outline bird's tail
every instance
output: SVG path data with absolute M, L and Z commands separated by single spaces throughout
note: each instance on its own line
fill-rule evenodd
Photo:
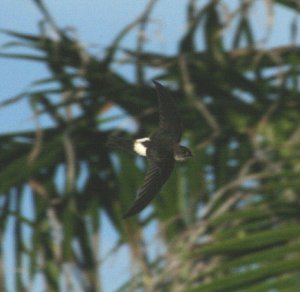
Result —
M 133 140 L 128 139 L 120 137 L 114 136 L 109 136 L 108 139 L 106 143 L 107 147 L 113 148 L 116 149 L 124 150 L 128 152 L 134 152 L 133 149 Z

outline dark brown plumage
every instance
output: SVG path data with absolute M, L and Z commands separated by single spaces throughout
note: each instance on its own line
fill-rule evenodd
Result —
M 129 151 L 134 151 L 140 155 L 146 156 L 149 164 L 149 168 L 146 174 L 143 184 L 138 190 L 137 197 L 133 204 L 124 215 L 123 218 L 127 218 L 136 214 L 143 210 L 159 192 L 170 176 L 175 164 L 175 160 L 183 161 L 192 156 L 191 151 L 187 148 L 178 144 L 182 134 L 182 128 L 181 121 L 174 99 L 166 88 L 162 86 L 159 82 L 153 81 L 155 85 L 158 96 L 159 106 L 159 128 L 148 138 L 137 139 L 131 142 L 121 138 L 110 138 L 108 145 Z

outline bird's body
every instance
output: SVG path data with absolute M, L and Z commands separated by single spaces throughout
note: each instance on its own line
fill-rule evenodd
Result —
M 138 191 L 137 198 L 131 208 L 125 213 L 124 218 L 132 216 L 143 210 L 158 193 L 169 177 L 174 167 L 175 160 L 182 161 L 187 159 L 192 156 L 191 151 L 186 147 L 179 145 L 182 131 L 181 122 L 175 103 L 174 99 L 166 89 L 161 84 L 154 80 L 159 99 L 159 127 L 151 136 L 134 140 L 130 140 L 117 137 L 111 137 L 108 143 L 109 146 L 137 153 L 138 155 L 145 156 L 149 163 L 149 168 L 146 174 L 143 185 L 141 187 Z

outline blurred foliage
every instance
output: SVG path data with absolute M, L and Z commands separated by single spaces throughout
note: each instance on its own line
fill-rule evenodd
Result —
M 207 1 L 201 4 L 194 0 L 186 1 L 186 33 L 177 41 L 178 53 L 174 55 L 146 51 L 144 46 L 151 13 L 158 1 L 150 1 L 139 17 L 120 32 L 101 58 L 92 54 L 69 32 L 57 26 L 41 0 L 35 2 L 46 24 L 38 35 L 7 31 L 1 31 L 13 40 L 1 46 L 0 56 L 41 63 L 47 66 L 51 77 L 34 81 L 26 92 L 2 101 L 0 107 L 6 107 L 25 98 L 30 104 L 36 120 L 46 115 L 54 122 L 51 128 L 38 127 L 33 131 L 0 135 L 0 193 L 1 238 L 7 228 L 14 228 L 15 267 L 27 275 L 27 279 L 20 273 L 15 273 L 14 280 L 18 291 L 28 291 L 37 274 L 42 274 L 47 290 L 57 291 L 62 289 L 62 280 L 72 292 L 72 278 L 85 291 L 101 291 L 99 264 L 100 234 L 102 226 L 100 213 L 104 212 L 121 239 L 112 251 L 125 244 L 129 245 L 137 269 L 128 282 L 119 291 L 235 291 L 298 291 L 300 283 L 300 150 L 299 47 L 293 43 L 279 47 L 263 49 L 254 27 L 251 10 L 257 1 L 242 1 L 232 10 L 227 1 Z M 119 106 L 138 124 L 144 125 L 134 136 L 139 137 L 149 134 L 157 125 L 157 100 L 147 72 L 154 74 L 150 78 L 163 80 L 177 98 L 185 128 L 184 139 L 194 150 L 194 159 L 177 167 L 170 180 L 146 213 L 128 220 L 121 220 L 122 215 L 132 202 L 145 172 L 145 165 L 126 153 L 113 152 L 105 147 L 107 136 L 119 129 L 103 130 L 113 119 L 103 119 L 102 115 Z M 143 229 L 153 222 L 157 224 L 158 243 L 166 250 L 150 261 Z M 264 1 L 271 18 L 274 7 L 291 9 L 298 14 L 299 5 L 297 1 Z M 128 81 L 117 69 L 129 64 L 135 71 L 135 82 Z M 125 49 L 122 43 L 127 34 L 137 32 L 136 47 Z M 31 202 L 33 214 L 29 219 L 23 204 L 25 197 Z M 291 31 L 283 32 L 295 36 L 296 22 L 291 20 Z M 23 48 L 25 53 L 14 53 L 15 48 Z M 5 276 L 5 266 L 0 271 L 2 280 Z

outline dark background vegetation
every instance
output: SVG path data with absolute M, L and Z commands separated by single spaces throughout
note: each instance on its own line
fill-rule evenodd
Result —
M 1 237 L 8 227 L 14 229 L 15 272 L 13 279 L 18 291 L 29 290 L 37 275 L 41 275 L 47 291 L 62 291 L 63 282 L 69 290 L 101 291 L 101 279 L 98 274 L 103 261 L 99 258 L 101 225 L 100 214 L 104 213 L 119 236 L 119 241 L 112 248 L 112 253 L 126 244 L 129 248 L 132 262 L 135 268 L 119 291 L 134 291 L 140 288 L 146 291 L 270 291 L 296 291 L 300 284 L 300 181 L 300 149 L 299 48 L 296 41 L 298 29 L 297 23 L 298 1 L 263 1 L 267 7 L 266 17 L 272 18 L 273 9 L 288 9 L 294 11 L 295 18 L 291 20 L 290 30 L 281 32 L 290 35 L 290 42 L 278 47 L 269 47 L 266 40 L 258 39 L 254 28 L 253 17 L 255 0 L 241 1 L 233 8 L 227 5 L 229 1 L 186 1 L 186 31 L 177 42 L 177 53 L 167 55 L 145 49 L 147 30 L 151 23 L 151 13 L 158 1 L 149 1 L 139 17 L 122 30 L 107 47 L 102 57 L 89 52 L 73 34 L 57 25 L 42 1 L 34 0 L 35 5 L 45 20 L 39 34 L 5 30 L 0 33 L 9 35 L 10 41 L 1 47 L 1 57 L 5 57 L 43 63 L 47 68 L 51 77 L 43 76 L 22 94 L 2 99 L 0 107 L 8 107 L 25 99 L 29 102 L 36 121 L 44 114 L 53 121 L 54 127 L 37 126 L 35 131 L 0 134 L 0 211 Z M 119 129 L 104 129 L 106 125 L 123 117 L 103 118 L 103 113 L 113 113 L 117 106 L 125 111 L 124 115 L 143 125 L 133 136 L 140 137 L 150 134 L 157 124 L 157 101 L 151 79 L 161 80 L 177 98 L 185 129 L 183 141 L 193 149 L 194 158 L 188 162 L 177 166 L 169 182 L 148 210 L 130 220 L 121 220 L 122 215 L 134 199 L 146 168 L 144 163 L 125 153 L 115 152 L 105 147 L 107 136 Z M 154 222 L 156 226 L 156 241 L 163 251 L 151 258 L 147 249 L 153 242 L 147 241 L 143 230 Z M 27 219 L 22 203 L 29 187 L 32 198 L 32 217 Z M 133 32 L 137 37 L 131 48 L 123 47 L 124 37 Z M 135 77 L 130 79 L 120 73 L 122 66 L 131 66 Z M 5 266 L 1 267 L 0 291 L 5 291 Z M 31 231 L 28 240 L 24 231 L 24 226 Z M 12 216 L 14 220 L 12 225 L 6 224 Z M 280 24 L 274 23 L 269 28 L 270 35 L 273 27 Z

